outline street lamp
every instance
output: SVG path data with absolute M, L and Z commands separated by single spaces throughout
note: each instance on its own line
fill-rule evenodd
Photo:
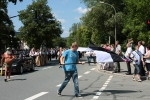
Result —
M 116 11 L 115 7 L 108 3 L 107 3 L 100 1 L 101 4 L 105 4 L 110 6 L 114 9 L 115 15 L 114 20 L 115 18 L 115 44 L 116 42 Z M 115 47 L 116 49 L 116 44 Z

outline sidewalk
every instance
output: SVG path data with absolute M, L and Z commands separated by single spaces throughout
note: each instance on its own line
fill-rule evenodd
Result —
M 101 65 L 97 65 L 97 67 L 100 72 L 104 72 L 107 73 L 121 76 L 126 77 L 132 77 L 133 76 L 134 70 L 134 66 L 131 66 L 131 73 L 132 75 L 128 75 L 124 74 L 127 72 L 127 66 L 125 62 L 120 62 L 120 65 L 121 69 L 119 73 L 113 73 L 113 71 L 109 71 L 103 70 L 98 67 Z M 146 77 L 144 76 L 142 76 L 142 80 L 143 78 L 146 79 Z

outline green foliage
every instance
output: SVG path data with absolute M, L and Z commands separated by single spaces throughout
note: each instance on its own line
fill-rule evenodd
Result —
M 27 9 L 19 11 L 19 18 L 23 24 L 25 26 L 23 26 L 19 29 L 21 34 L 20 35 L 19 37 L 26 41 L 29 46 L 30 44 L 30 48 L 31 47 L 35 46 L 34 47 L 38 48 L 43 44 L 49 47 L 53 46 L 53 41 L 51 41 L 55 38 L 60 37 L 61 33 L 62 35 L 61 23 L 55 19 L 51 12 L 51 8 L 47 5 L 47 0 L 36 0 L 35 2 L 34 0 L 32 4 L 27 6 Z M 34 17 L 36 16 L 37 18 Z M 35 13 L 36 12 L 38 13 Z
M 0 1 L 0 43 L 1 47 L 0 45 L 0 50 L 5 48 L 5 46 L 12 46 L 12 45 L 14 41 L 12 41 L 14 37 L 15 31 L 14 33 L 14 28 L 13 24 L 8 15 L 7 7 L 7 3 L 6 3 L 2 1 Z
M 128 38 L 132 38 L 131 37 L 133 38 L 135 43 L 137 43 L 137 41 L 142 40 L 146 41 L 147 45 L 148 44 L 150 43 L 150 33 L 146 28 L 146 21 L 149 17 L 150 15 L 149 0 L 125 0 L 126 6 L 124 13 L 126 14 L 125 18 L 124 25 L 122 32 L 127 35 Z
M 68 46 L 66 46 L 67 38 L 57 37 L 59 38 L 54 39 L 53 42 L 53 47 L 63 47 L 64 48 Z

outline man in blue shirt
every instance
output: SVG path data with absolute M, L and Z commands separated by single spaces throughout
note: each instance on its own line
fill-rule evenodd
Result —
M 82 98 L 82 97 L 79 93 L 79 87 L 78 78 L 78 74 L 76 66 L 76 64 L 70 64 L 66 65 L 64 64 L 71 63 L 80 63 L 84 64 L 84 62 L 79 62 L 78 58 L 79 60 L 77 49 L 78 49 L 78 45 L 75 41 L 73 44 L 72 42 L 72 48 L 68 50 L 66 50 L 63 54 L 60 59 L 60 63 L 63 65 L 62 69 L 63 69 L 65 74 L 65 78 L 64 82 L 63 82 L 58 90 L 58 96 L 61 96 L 61 93 L 66 86 L 70 80 L 71 76 L 72 78 L 74 83 L 74 87 L 75 97 L 77 97 Z

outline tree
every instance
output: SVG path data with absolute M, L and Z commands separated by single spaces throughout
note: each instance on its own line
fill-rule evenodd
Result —
M 16 6 L 17 1 L 23 2 L 22 1 L 24 0 L 2 0 L 5 4 L 7 1 L 10 2 L 14 3 Z
M 53 40 L 55 38 L 60 37 L 61 33 L 62 35 L 61 23 L 58 21 L 56 19 L 52 14 L 51 12 L 51 8 L 47 5 L 47 0 L 36 0 L 35 2 L 34 0 L 32 4 L 27 6 L 27 9 L 19 11 L 19 18 L 23 24 L 25 26 L 23 26 L 19 29 L 20 31 L 20 35 L 19 37 L 23 39 L 23 40 L 27 42 L 27 44 L 31 46 L 31 47 L 35 46 L 34 47 L 38 48 L 43 44 L 47 46 L 47 47 L 51 47 L 53 43 L 52 39 Z
M 125 13 L 124 26 L 122 32 L 127 35 L 128 38 L 132 38 L 131 37 L 134 39 L 134 43 L 137 43 L 137 41 L 142 40 L 146 41 L 146 44 L 149 44 L 150 42 L 150 31 L 147 30 L 146 26 L 146 22 L 149 18 L 150 15 L 149 0 L 125 0 L 126 5 L 124 13 Z
M 100 2 L 101 0 L 81 0 L 82 1 L 83 1 L 88 8 L 90 8 L 90 9 L 81 19 L 83 23 L 83 25 L 87 26 L 90 30 L 92 28 L 96 32 L 92 34 L 93 38 L 97 36 L 99 36 L 99 43 L 104 43 L 109 42 L 105 40 L 101 37 L 107 36 L 111 36 L 111 43 L 115 43 L 114 39 L 115 33 L 114 28 L 115 30 L 115 24 L 116 22 L 117 30 L 117 40 L 121 41 L 122 42 L 127 37 L 123 34 L 122 33 L 124 13 L 123 12 L 125 5 L 123 1 L 124 0 L 112 0 L 114 1 L 106 0 L 102 0 L 102 1 L 111 5 L 115 8 L 116 12 L 116 16 L 112 7 L 106 4 L 101 4 Z M 98 43 L 96 39 L 92 39 L 95 40 L 92 42 Z M 115 16 L 117 20 L 116 21 L 115 23 Z
M 53 41 L 53 47 L 57 47 L 55 46 L 59 47 L 63 47 L 63 48 L 67 47 L 66 44 L 67 38 L 57 37 L 59 38 L 55 38 Z
M 0 49 L 4 49 L 6 45 L 7 46 L 13 46 L 11 44 L 14 42 L 12 40 L 15 34 L 13 33 L 15 33 L 13 24 L 8 15 L 7 7 L 7 3 L 5 3 L 2 1 L 0 1 L 0 46 L 1 44 Z

